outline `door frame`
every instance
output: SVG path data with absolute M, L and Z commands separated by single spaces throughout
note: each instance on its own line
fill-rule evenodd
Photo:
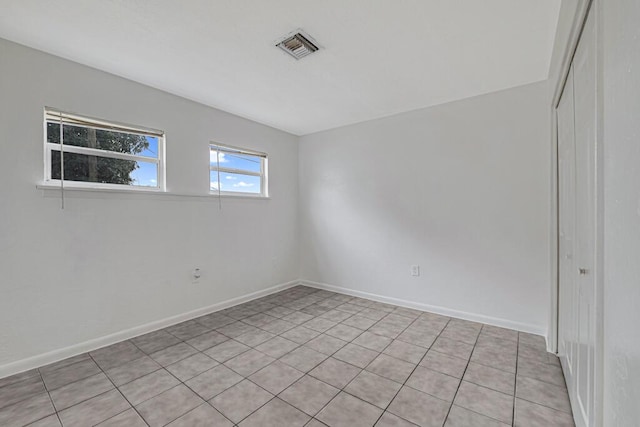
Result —
M 551 276 L 550 325 L 547 340 L 548 351 L 558 353 L 559 301 L 559 212 L 558 163 L 559 159 L 558 146 L 558 126 L 556 110 L 565 87 L 572 62 L 588 15 L 591 11 L 595 12 L 596 38 L 596 84 L 597 88 L 596 149 L 596 228 L 595 245 L 596 251 L 594 271 L 596 284 L 595 297 L 596 334 L 594 392 L 595 403 L 593 425 L 601 427 L 603 420 L 603 343 L 604 261 L 604 226 L 603 143 L 603 99 L 602 95 L 603 81 L 602 19 L 602 0 L 578 0 L 577 10 L 564 52 L 560 75 L 555 84 L 551 106 L 551 219 Z

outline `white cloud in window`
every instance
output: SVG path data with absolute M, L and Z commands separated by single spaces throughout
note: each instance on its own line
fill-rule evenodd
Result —
M 217 151 L 215 150 L 210 150 L 210 163 L 212 163 L 216 164 L 218 160 L 217 157 Z M 227 163 L 229 160 L 225 157 L 225 153 L 221 152 L 219 154 L 219 162 L 222 163 Z
M 216 181 L 210 181 L 210 188 L 216 190 L 218 190 L 218 182 Z M 224 186 L 221 182 L 220 184 L 220 188 L 221 190 Z
M 157 183 L 157 180 L 155 179 L 150 179 L 149 182 L 155 184 Z
M 237 180 L 237 177 L 232 176 L 228 175 L 225 178 L 229 180 Z
M 235 187 L 251 187 L 255 185 L 252 183 L 246 183 L 242 181 L 232 185 Z

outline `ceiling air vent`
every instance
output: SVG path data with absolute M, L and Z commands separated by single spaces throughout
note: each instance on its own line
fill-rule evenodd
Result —
M 275 45 L 280 48 L 295 58 L 300 59 L 320 49 L 315 40 L 301 30 L 296 30 L 295 32 L 288 35 Z

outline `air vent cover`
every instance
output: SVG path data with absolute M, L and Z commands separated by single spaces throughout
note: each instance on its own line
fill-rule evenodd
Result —
M 300 59 L 316 51 L 320 48 L 315 41 L 307 34 L 299 30 L 298 30 L 288 35 L 275 45 L 280 48 L 295 58 Z

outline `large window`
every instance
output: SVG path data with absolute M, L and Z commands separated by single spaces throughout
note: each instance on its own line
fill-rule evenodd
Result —
M 210 190 L 213 194 L 228 195 L 249 195 L 266 197 L 268 195 L 267 186 L 267 155 L 259 152 L 212 143 L 210 147 Z
M 164 190 L 164 134 L 160 131 L 113 123 L 66 113 L 46 108 L 45 113 L 46 136 L 45 147 L 45 179 L 50 182 L 59 183 L 63 181 L 65 186 L 70 187 L 149 189 Z

